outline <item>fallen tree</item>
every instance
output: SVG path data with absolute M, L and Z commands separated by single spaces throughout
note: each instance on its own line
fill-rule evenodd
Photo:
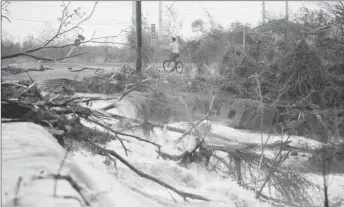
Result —
M 65 97 L 63 103 L 56 103 L 54 99 L 51 99 L 47 96 L 42 96 L 37 87 L 32 87 L 27 91 L 34 90 L 41 95 L 37 101 L 33 103 L 23 103 L 18 99 L 11 99 L 8 97 L 2 97 L 2 120 L 6 122 L 33 122 L 43 126 L 50 131 L 59 142 L 63 145 L 72 140 L 76 140 L 93 151 L 102 152 L 101 155 L 105 155 L 113 160 L 114 158 L 118 159 L 139 175 L 155 182 L 175 192 L 186 200 L 188 198 L 206 201 L 210 200 L 202 196 L 181 191 L 170 185 L 156 178 L 137 169 L 117 153 L 114 151 L 100 147 L 99 144 L 104 144 L 112 140 L 116 140 L 120 141 L 127 155 L 128 151 L 119 135 L 124 136 L 148 143 L 160 149 L 160 145 L 140 137 L 115 130 L 105 124 L 101 123 L 105 112 L 99 116 L 99 112 L 90 109 L 79 105 L 82 99 L 74 97 L 75 98 Z M 82 119 L 90 121 L 104 128 L 108 132 L 104 132 L 84 126 L 81 122 Z

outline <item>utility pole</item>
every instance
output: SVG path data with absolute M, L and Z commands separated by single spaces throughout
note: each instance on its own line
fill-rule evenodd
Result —
M 137 74 L 141 74 L 142 70 L 142 36 L 141 19 L 141 1 L 136 1 L 136 35 L 137 39 L 136 44 L 137 44 L 136 53 L 136 72 Z
M 286 9 L 285 7 L 286 11 L 285 10 L 286 13 L 286 18 L 287 22 L 289 18 L 288 9 L 288 1 L 286 1 Z
M 262 19 L 264 25 L 265 23 L 265 0 L 263 0 L 262 3 Z
M 286 0 L 286 9 L 285 7 L 286 11 L 285 10 L 286 14 L 286 18 L 285 16 L 286 22 L 286 39 L 288 42 L 289 38 L 289 23 L 288 18 L 289 20 L 288 9 L 288 1 Z
M 158 36 L 162 37 L 162 1 L 159 1 L 159 27 Z
M 136 16 L 136 1 L 132 1 L 132 25 L 135 26 Z
M 243 30 L 243 50 L 245 53 L 246 43 L 246 25 L 245 28 Z

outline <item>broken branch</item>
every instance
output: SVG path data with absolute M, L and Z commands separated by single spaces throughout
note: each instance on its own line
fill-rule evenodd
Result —
M 62 60 L 71 58 L 82 55 L 89 53 L 87 52 L 83 52 L 85 53 L 81 53 L 70 56 L 57 59 L 54 59 L 42 57 L 38 57 L 27 53 L 18 53 L 10 55 L 0 57 L 2 58 L 0 59 L 6 59 L 13 58 L 21 56 L 25 56 L 38 60 L 42 60 L 46 61 L 55 62 Z
M 90 206 L 90 204 L 87 200 L 85 196 L 84 196 L 82 192 L 82 188 L 71 176 L 67 175 L 61 175 L 49 174 L 49 175 L 42 177 L 44 176 L 37 176 L 33 177 L 33 180 L 35 180 L 51 178 L 58 180 L 65 180 L 70 183 L 70 184 L 73 188 L 73 189 L 77 191 L 83 200 L 86 205 L 89 206 Z
M 193 129 L 203 122 L 205 120 L 211 116 L 211 113 L 208 113 L 207 115 L 202 118 L 198 121 L 193 124 L 190 129 L 185 132 L 180 138 L 178 138 L 176 142 L 178 143 L 179 142 L 186 136 L 191 133 Z
M 186 198 L 197 199 L 197 200 L 210 201 L 209 199 L 204 197 L 200 195 L 189 193 L 181 191 L 166 183 L 154 177 L 139 170 L 132 165 L 122 157 L 118 154 L 115 151 L 106 149 L 96 145 L 97 148 L 105 153 L 107 153 L 111 155 L 119 160 L 129 168 L 140 176 L 148 179 L 156 183 L 173 191 L 179 195 L 185 200 Z M 111 156 L 110 158 L 113 160 L 114 160 Z
M 66 150 L 65 154 L 61 162 L 58 170 L 57 175 L 60 175 L 61 171 L 66 160 L 68 156 L 69 150 Z M 54 196 L 56 196 L 57 186 L 57 177 L 55 178 L 54 189 Z
M 8 23 L 11 23 L 10 19 L 6 16 L 2 15 L 1 14 L 1 18 L 4 18 L 10 22 Z
M 134 135 L 127 134 L 114 130 L 111 128 L 107 126 L 106 126 L 98 121 L 94 119 L 87 118 L 87 120 L 102 127 L 107 130 L 118 135 L 120 135 L 134 138 L 140 141 L 146 142 L 158 147 L 159 148 L 162 146 L 160 145 L 145 139 L 139 137 Z
M 96 72 L 100 70 L 105 71 L 104 69 L 98 68 L 91 68 L 85 67 L 81 69 L 74 70 L 70 67 L 67 69 L 71 72 L 78 72 L 86 70 L 95 70 Z

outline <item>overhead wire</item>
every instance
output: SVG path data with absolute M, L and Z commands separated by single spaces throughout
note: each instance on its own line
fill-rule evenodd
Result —
M 58 24 L 61 22 L 55 21 L 41 20 L 25 19 L 12 17 L 9 19 L 13 20 L 22 21 L 30 22 L 45 23 L 54 23 Z M 129 24 L 131 23 L 119 22 L 114 22 L 105 24 L 103 23 L 92 23 L 86 22 L 82 25 L 90 25 L 105 26 L 118 25 Z M 103 22 L 103 20 L 102 20 L 98 20 L 96 21 Z M 108 21 L 116 21 L 114 20 L 105 20 Z
M 131 24 L 129 23 L 122 22 L 118 22 L 115 20 L 97 20 L 97 23 L 89 23 L 93 21 L 89 21 L 88 23 L 85 23 L 85 25 L 95 25 L 106 26 L 110 26 L 114 24 Z M 38 22 L 47 23 L 60 23 L 56 21 L 38 20 L 30 19 L 18 18 L 14 17 L 10 19 L 12 19 L 20 21 L 33 22 L 40 23 Z M 212 18 L 216 17 L 216 19 L 220 19 L 219 18 L 224 20 L 228 18 L 222 15 L 216 14 L 211 14 Z M 196 16 L 195 14 L 179 12 L 175 12 L 179 15 Z M 211 8 L 205 7 L 201 5 L 203 8 L 205 10 L 210 14 L 209 10 L 208 12 L 207 10 L 211 9 L 212 10 L 216 10 L 216 8 Z M 41 7 L 52 7 L 57 8 L 60 6 L 41 5 L 38 6 Z M 168 5 L 168 9 L 171 9 L 174 5 L 176 1 L 174 1 L 169 7 Z M 28 2 L 23 2 L 23 3 L 31 5 L 33 5 L 36 3 Z M 201 17 L 205 16 L 202 14 L 197 15 L 197 16 Z M 123 6 L 124 6 L 124 4 L 120 5 Z M 108 8 L 110 7 L 105 7 Z
M 115 20 L 99 20 L 93 21 L 95 20 L 91 20 L 89 21 L 84 23 L 83 25 L 88 26 L 103 26 L 124 25 L 129 25 L 132 23 L 130 22 L 119 22 Z M 205 7 L 199 2 L 198 2 L 203 9 L 203 10 L 207 12 L 209 18 L 210 16 L 214 22 L 219 20 L 222 21 L 228 21 L 228 17 L 221 15 L 217 14 L 220 12 L 215 12 L 215 14 L 209 14 L 211 13 L 207 10 L 218 10 L 218 8 L 213 8 Z M 47 23 L 58 24 L 61 22 L 57 21 L 46 20 L 30 19 L 14 17 L 10 19 L 20 21 L 38 23 Z M 195 13 L 191 14 L 192 13 L 176 12 L 176 14 L 182 16 L 187 15 L 195 17 L 195 16 L 199 16 L 199 18 L 205 17 L 204 14 L 195 15 Z M 170 9 L 174 7 L 176 1 L 173 1 L 168 7 L 168 9 Z M 60 6 L 42 5 L 38 6 L 41 7 L 53 7 L 57 8 Z M 31 6 L 35 4 L 31 2 L 25 2 L 25 4 L 31 5 Z M 126 6 L 123 4 L 119 5 L 122 6 Z M 105 7 L 108 8 L 110 7 Z
M 19 3 L 22 5 L 29 6 L 29 7 L 31 6 L 35 8 L 39 8 L 43 7 L 48 8 L 61 8 L 61 5 L 47 5 L 41 4 L 41 1 L 39 4 L 31 2 L 27 2 L 23 1 Z M 127 4 L 117 4 L 119 2 L 116 2 L 116 7 L 131 6 L 131 2 L 130 4 L 125 3 Z M 96 7 L 100 7 L 105 4 L 100 4 Z M 102 7 L 105 8 L 109 8 L 113 9 L 111 7 L 105 6 L 107 7 Z

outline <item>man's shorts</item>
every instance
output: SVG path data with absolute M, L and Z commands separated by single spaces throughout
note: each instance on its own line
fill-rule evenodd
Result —
M 170 57 L 170 61 L 177 61 L 175 60 L 179 57 L 179 53 L 172 53 Z

